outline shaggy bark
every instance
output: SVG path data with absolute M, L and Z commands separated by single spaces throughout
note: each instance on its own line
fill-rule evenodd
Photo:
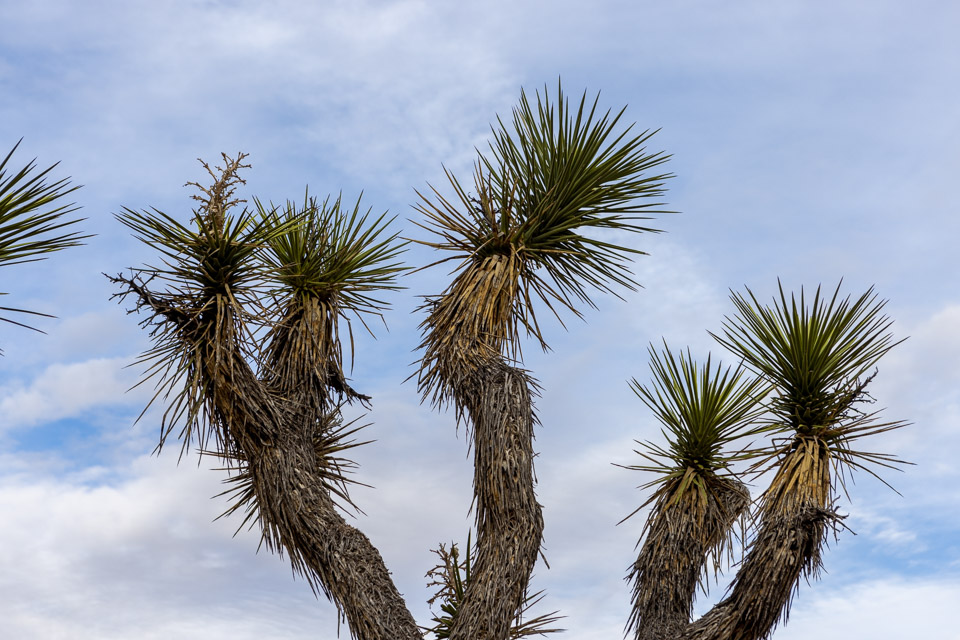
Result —
M 351 635 L 359 640 L 422 640 L 422 635 L 376 548 L 362 532 L 347 524 L 336 508 L 328 488 L 324 485 L 313 440 L 316 430 L 326 427 L 317 413 L 325 403 L 309 402 L 303 396 L 305 385 L 285 394 L 273 389 L 255 376 L 233 340 L 232 330 L 217 332 L 223 343 L 212 345 L 203 342 L 212 322 L 229 328 L 233 322 L 213 314 L 192 315 L 173 302 L 156 295 L 132 279 L 112 278 L 138 296 L 138 304 L 153 313 L 153 322 L 172 323 L 186 348 L 202 352 L 202 371 L 219 447 L 217 454 L 237 463 L 249 493 L 238 502 L 254 512 L 261 525 L 265 542 L 272 551 L 286 551 L 295 569 L 333 601 L 347 620 Z
M 821 566 L 821 552 L 828 530 L 838 522 L 838 516 L 831 510 L 830 487 L 829 449 L 815 438 L 798 439 L 798 443 L 784 458 L 761 506 L 759 528 L 745 559 L 732 584 L 730 595 L 691 625 L 679 637 L 683 640 L 761 640 L 768 637 L 780 621 L 786 621 L 792 599 L 801 578 L 814 576 Z
M 293 562 L 315 587 L 319 586 L 344 614 L 352 635 L 360 640 L 421 639 L 421 633 L 394 584 L 380 554 L 364 534 L 348 524 L 336 509 L 329 492 L 319 481 L 311 443 L 286 442 L 274 447 L 246 446 L 247 464 L 265 530 L 270 532 L 272 547 L 286 549 Z
M 543 529 L 542 513 L 534 492 L 533 443 L 535 419 L 532 400 L 534 383 L 524 370 L 509 365 L 502 352 L 517 348 L 515 309 L 519 293 L 517 255 L 492 255 L 477 260 L 467 267 L 440 298 L 429 303 L 430 314 L 422 326 L 425 331 L 419 386 L 425 398 L 432 396 L 435 403 L 452 400 L 459 418 L 468 417 L 474 453 L 474 501 L 477 531 L 476 551 L 471 577 L 451 631 L 451 640 L 506 640 L 523 599 L 540 547 Z
M 672 492 L 663 492 L 650 517 L 646 538 L 628 577 L 633 583 L 633 606 L 627 626 L 628 633 L 633 630 L 635 640 L 660 640 L 677 637 L 690 623 L 695 595 L 708 558 L 725 544 L 735 522 L 749 507 L 750 497 L 745 484 L 733 478 L 714 478 L 705 503 L 701 503 L 696 488 L 689 487 L 685 494 L 674 500 Z
M 524 372 L 500 362 L 493 362 L 480 367 L 458 394 L 458 399 L 466 408 L 473 422 L 474 483 L 477 530 L 477 550 L 469 583 L 450 640 L 473 639 L 505 640 L 521 604 L 539 552 L 543 529 L 542 513 L 534 492 L 533 453 L 532 445 L 534 421 L 529 377 Z

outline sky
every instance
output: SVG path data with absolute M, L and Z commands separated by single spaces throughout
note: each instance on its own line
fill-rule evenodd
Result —
M 598 296 L 583 320 L 544 323 L 549 354 L 527 341 L 523 361 L 541 385 L 536 467 L 546 526 L 544 554 L 532 586 L 547 591 L 541 611 L 560 610 L 566 638 L 621 638 L 630 607 L 627 576 L 644 515 L 616 524 L 645 500 L 643 474 L 614 466 L 638 463 L 634 441 L 658 438 L 658 424 L 630 390 L 628 379 L 648 380 L 646 345 L 660 341 L 733 362 L 709 336 L 733 310 L 728 294 L 748 288 L 770 301 L 780 279 L 788 290 L 836 287 L 855 296 L 874 285 L 901 343 L 882 360 L 872 389 L 885 416 L 911 425 L 876 438 L 873 447 L 915 464 L 885 476 L 901 494 L 864 475 L 838 503 L 850 529 L 831 542 L 821 580 L 801 586 L 779 640 L 919 637 L 960 638 L 952 614 L 960 596 L 960 472 L 953 460 L 960 445 L 960 292 L 956 262 L 960 161 L 960 4 L 929 1 L 568 2 L 285 1 L 0 0 L 0 153 L 22 140 L 13 165 L 32 160 L 83 187 L 73 195 L 90 240 L 41 262 L 2 269 L 3 304 L 57 315 L 35 322 L 45 335 L 4 324 L 0 334 L 0 637 L 32 639 L 182 638 L 186 639 L 333 638 L 339 632 L 335 607 L 292 576 L 287 560 L 258 549 L 258 534 L 219 516 L 226 507 L 217 462 L 191 453 L 178 464 L 175 445 L 154 456 L 160 428 L 157 410 L 136 420 L 150 396 L 131 364 L 150 342 L 105 277 L 157 259 L 112 217 L 124 208 L 154 207 L 185 220 L 192 205 L 185 183 L 205 179 L 197 159 L 218 160 L 221 152 L 251 154 L 242 195 L 277 202 L 330 192 L 391 214 L 404 237 L 419 238 L 416 190 L 444 185 L 444 168 L 466 177 L 496 118 L 509 116 L 521 93 L 562 84 L 569 95 L 586 92 L 642 130 L 658 130 L 648 148 L 671 154 L 667 201 L 674 214 L 658 216 L 654 226 L 666 232 L 621 239 L 646 253 L 633 267 L 642 289 Z M 465 539 L 471 524 L 471 457 L 453 416 L 421 405 L 414 381 L 420 296 L 442 292 L 449 273 L 436 267 L 405 277 L 373 339 L 358 329 L 351 385 L 374 398 L 358 462 L 355 524 L 377 545 L 418 622 L 429 624 L 427 579 L 438 543 Z M 414 245 L 403 255 L 410 266 L 424 266 L 437 257 Z M 724 578 L 696 606 L 700 613 L 723 594 Z

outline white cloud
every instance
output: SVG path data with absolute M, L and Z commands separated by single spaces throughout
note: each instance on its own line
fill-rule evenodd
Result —
M 38 367 L 48 365 L 51 361 L 72 362 L 126 356 L 146 346 L 147 336 L 137 324 L 139 316 L 129 315 L 121 305 L 102 306 L 98 304 L 96 309 L 67 314 L 68 305 L 57 301 L 57 295 L 45 287 L 43 291 L 35 291 L 30 299 L 17 298 L 24 307 L 56 313 L 63 317 L 46 320 L 37 324 L 47 335 L 40 335 L 17 328 L 16 332 L 5 330 L 2 336 L 2 344 L 6 366 L 4 374 L 8 375 L 12 372 L 33 374 Z M 41 281 L 50 273 L 45 271 L 34 272 L 34 268 L 53 266 L 55 262 L 28 265 L 30 276 L 35 276 Z M 62 254 L 53 261 L 69 256 Z M 104 290 L 103 302 L 109 296 Z M 127 363 L 134 361 L 132 355 Z
M 908 546 L 912 552 L 922 551 L 917 544 L 917 532 L 896 518 L 879 512 L 877 508 L 858 504 L 851 511 L 849 520 L 846 524 L 859 535 L 864 535 L 889 548 L 901 550 Z
M 960 634 L 953 617 L 954 604 L 960 600 L 960 581 L 948 579 L 885 579 L 848 584 L 841 588 L 821 589 L 815 584 L 813 588 L 803 588 L 795 600 L 788 623 L 779 627 L 772 637 L 778 640 L 797 640 L 815 637 L 819 640 L 849 640 L 853 638 L 874 638 L 878 640 L 894 640 L 923 637 L 941 640 L 958 640 Z M 621 637 L 629 606 L 611 606 L 609 599 L 620 600 L 617 594 L 607 594 L 608 600 L 595 607 L 592 602 L 585 606 L 573 596 L 564 608 L 564 612 L 574 612 L 583 625 L 570 633 L 571 637 L 588 640 Z M 565 619 L 560 626 L 570 627 L 573 619 Z M 622 613 L 616 616 L 610 612 L 615 609 Z
M 286 562 L 265 554 L 255 555 L 256 533 L 244 533 L 231 541 L 235 520 L 210 524 L 223 508 L 222 501 L 208 499 L 219 490 L 216 473 L 196 468 L 190 460 L 177 469 L 169 452 L 159 460 L 143 457 L 113 469 L 88 469 L 68 477 L 58 477 L 54 465 L 23 461 L 2 464 L 10 475 L 0 481 L 0 516 L 8 524 L 0 533 L 1 563 L 10 568 L 0 586 L 0 594 L 6 594 L 5 617 L 21 637 L 120 638 L 124 637 L 249 638 L 273 628 L 272 637 L 293 637 L 336 626 L 331 605 L 312 602 L 303 583 L 290 580 Z M 549 422 L 538 432 L 540 499 L 545 507 L 547 556 L 553 568 L 538 567 L 534 585 L 549 590 L 542 611 L 560 609 L 572 637 L 595 638 L 621 632 L 629 607 L 629 586 L 623 582 L 644 514 L 618 527 L 614 525 L 645 497 L 635 489 L 642 476 L 609 465 L 630 459 L 633 433 L 611 433 L 587 421 L 573 433 Z M 469 523 L 470 465 L 463 436 L 454 438 L 452 415 L 438 415 L 419 405 L 413 389 L 391 392 L 374 390 L 373 426 L 360 437 L 378 440 L 355 453 L 362 466 L 356 479 L 376 485 L 374 490 L 357 488 L 353 495 L 367 514 L 354 521 L 380 548 L 403 594 L 422 623 L 428 619 L 423 574 L 435 560 L 427 551 L 441 541 L 463 540 Z M 812 610 L 842 617 L 841 625 L 869 622 L 849 605 L 830 604 L 862 597 L 857 583 L 849 583 L 840 591 L 828 584 L 803 589 L 788 629 L 804 628 Z M 861 537 L 844 536 L 844 552 L 881 542 L 903 551 L 912 532 L 894 522 L 886 511 L 857 513 Z M 896 610 L 890 604 L 886 616 L 909 616 L 908 603 Z M 88 636 L 69 634 L 83 628 Z
M 62 73 L 74 107 L 91 120 L 80 136 L 94 135 L 99 143 L 64 160 L 100 182 L 119 179 L 121 171 L 144 188 L 149 185 L 174 193 L 190 174 L 176 174 L 148 159 L 150 155 L 191 148 L 177 166 L 192 169 L 193 156 L 208 157 L 239 147 L 250 152 L 261 179 L 271 175 L 285 192 L 260 195 L 281 200 L 301 191 L 305 182 L 317 180 L 318 168 L 336 181 L 316 189 L 370 188 L 369 180 L 409 198 L 411 184 L 421 184 L 425 175 L 441 175 L 440 163 L 457 166 L 472 158 L 472 145 L 484 137 L 496 103 L 510 104 L 518 85 L 503 55 L 473 21 L 449 30 L 446 20 L 460 17 L 417 0 L 387 3 L 325 3 L 321 5 L 283 2 L 268 7 L 255 3 L 178 3 L 166 5 L 105 2 L 99 8 L 66 6 L 52 13 L 18 10 L 10 16 L 19 33 L 45 32 L 58 35 L 60 51 L 81 47 L 97 64 Z M 295 156 L 302 166 L 298 176 L 271 166 L 274 162 L 287 162 Z M 25 50 L 53 53 L 28 38 L 17 43 Z M 32 116 L 26 112 L 12 113 L 27 123 Z M 297 114 L 277 121 L 276 113 Z M 106 155 L 115 162 L 99 161 Z
M 896 486 L 908 494 L 911 501 L 951 513 L 956 511 L 957 497 L 955 492 L 930 491 L 930 487 L 954 481 L 959 471 L 950 453 L 960 447 L 960 431 L 956 428 L 960 415 L 960 371 L 955 364 L 960 358 L 960 336 L 956 330 L 960 325 L 960 305 L 950 301 L 932 311 L 896 324 L 892 328 L 897 338 L 910 337 L 885 356 L 879 364 L 879 373 L 872 392 L 877 399 L 877 407 L 885 407 L 883 415 L 888 419 L 903 419 L 911 422 L 909 426 L 877 438 L 877 448 L 882 437 L 883 450 L 891 452 L 917 465 L 905 469 L 905 476 L 893 476 Z M 889 311 L 895 317 L 896 311 Z
M 819 640 L 848 640 L 852 638 L 870 638 L 896 640 L 903 638 L 936 638 L 940 640 L 957 640 L 960 636 L 953 614 L 957 602 L 960 602 L 960 582 L 955 579 L 886 579 L 855 584 L 839 589 L 822 592 L 813 589 L 801 596 L 792 612 L 789 623 L 775 635 L 778 640 L 791 640 L 815 637 Z
M 912 322 L 898 322 L 892 327 L 898 338 L 908 338 L 884 358 L 884 371 L 892 370 L 895 382 L 885 382 L 878 379 L 878 385 L 882 384 L 886 389 L 907 401 L 934 407 L 942 407 L 945 402 L 956 402 L 959 396 L 957 390 L 960 385 L 960 369 L 956 365 L 960 358 L 960 304 L 951 302 Z M 925 380 L 923 385 L 905 385 L 906 380 Z
M 187 464 L 177 469 L 174 455 L 159 459 L 142 457 L 112 471 L 121 477 L 112 482 L 88 484 L 83 474 L 57 478 L 37 476 L 24 469 L 16 477 L 0 476 L 0 562 L 5 567 L 0 579 L 4 634 L 18 638 L 181 638 L 198 640 L 261 637 L 294 638 L 336 627 L 333 606 L 316 602 L 303 581 L 293 582 L 287 561 L 265 553 L 256 554 L 258 535 L 245 531 L 232 539 L 238 520 L 211 522 L 225 506 L 208 498 L 220 490 L 219 474 Z
M 107 406 L 125 406 L 144 402 L 150 393 L 143 389 L 126 393 L 137 381 L 137 371 L 126 367 L 131 361 L 131 357 L 118 358 L 100 358 L 69 364 L 51 364 L 27 385 L 8 381 L 0 390 L 0 428 L 26 427 L 70 417 L 76 417 L 95 408 Z

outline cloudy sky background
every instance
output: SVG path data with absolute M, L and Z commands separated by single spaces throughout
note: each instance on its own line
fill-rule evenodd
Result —
M 641 291 L 597 298 L 599 309 L 547 331 L 554 352 L 542 355 L 530 343 L 525 362 L 542 384 L 537 467 L 550 567 L 538 566 L 534 586 L 548 590 L 543 610 L 561 610 L 570 639 L 619 638 L 630 607 L 625 575 L 643 519 L 614 526 L 645 498 L 634 488 L 646 478 L 611 465 L 634 463 L 633 440 L 657 437 L 657 426 L 626 385 L 629 378 L 647 379 L 646 344 L 663 338 L 700 356 L 721 351 L 708 336 L 732 310 L 727 290 L 748 287 L 770 300 L 779 276 L 788 288 L 837 285 L 856 295 L 875 284 L 902 343 L 882 361 L 873 392 L 889 418 L 910 420 L 913 426 L 877 439 L 873 446 L 917 464 L 890 476 L 902 498 L 871 478 L 861 478 L 841 505 L 856 536 L 844 532 L 826 556 L 827 573 L 814 587 L 802 586 L 782 638 L 960 638 L 952 619 L 960 594 L 960 473 L 954 461 L 960 442 L 960 300 L 956 263 L 960 162 L 960 7 L 945 2 L 541 2 L 432 3 L 424 1 L 291 2 L 0 1 L 0 152 L 24 138 L 13 165 L 33 159 L 84 186 L 75 196 L 92 240 L 42 263 L 4 269 L 5 304 L 58 315 L 38 323 L 48 336 L 2 325 L 0 371 L 0 636 L 12 638 L 328 638 L 337 635 L 335 608 L 291 576 L 287 561 L 257 550 L 257 532 L 234 533 L 239 521 L 218 520 L 222 475 L 192 455 L 178 466 L 175 448 L 152 457 L 159 429 L 155 412 L 133 424 L 150 393 L 130 388 L 138 372 L 126 367 L 148 343 L 103 276 L 155 258 L 111 216 L 123 207 L 160 209 L 185 218 L 191 204 L 184 182 L 205 179 L 196 158 L 217 159 L 221 151 L 250 153 L 245 194 L 275 201 L 337 191 L 398 216 L 398 227 L 417 238 L 414 189 L 443 182 L 442 165 L 465 176 L 495 117 L 508 115 L 520 93 L 562 80 L 568 93 L 601 91 L 601 106 L 620 109 L 640 128 L 660 129 L 650 147 L 673 154 L 668 202 L 678 213 L 657 221 L 669 233 L 627 240 L 650 254 L 635 264 Z M 375 341 L 358 335 L 353 386 L 375 397 L 358 479 L 375 487 L 353 493 L 364 512 L 355 522 L 377 545 L 421 624 L 429 622 L 424 578 L 437 543 L 467 537 L 471 472 L 466 443 L 451 417 L 423 408 L 409 376 L 418 338 L 417 296 L 441 292 L 447 273 L 436 269 L 408 277 Z M 409 264 L 425 265 L 433 256 L 411 247 Z

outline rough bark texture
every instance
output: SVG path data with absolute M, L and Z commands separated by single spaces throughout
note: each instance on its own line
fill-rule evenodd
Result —
M 516 349 L 516 311 L 519 268 L 516 255 L 491 255 L 469 264 L 442 296 L 428 304 L 429 316 L 422 326 L 425 333 L 419 383 L 425 398 L 432 396 L 434 403 L 452 402 L 459 418 L 468 418 L 475 458 L 474 495 L 477 541 L 470 581 L 451 631 L 451 640 L 505 640 L 520 606 L 539 552 L 543 529 L 542 513 L 534 492 L 533 443 L 535 419 L 532 402 L 534 382 L 525 371 L 509 364 L 504 354 Z
M 770 636 L 780 621 L 786 621 L 791 601 L 801 577 L 814 575 L 821 567 L 821 552 L 828 530 L 837 522 L 837 515 L 831 510 L 829 449 L 816 438 L 798 439 L 793 448 L 781 462 L 776 475 L 761 504 L 759 528 L 745 559 L 732 584 L 730 595 L 690 626 L 678 637 L 684 640 L 761 640 Z
M 686 492 L 675 499 L 671 492 L 664 492 L 655 505 L 642 547 L 628 577 L 633 583 L 633 608 L 627 625 L 628 633 L 632 630 L 636 640 L 661 640 L 676 638 L 690 623 L 695 595 L 708 558 L 725 544 L 735 522 L 749 507 L 750 497 L 745 484 L 733 478 L 713 478 L 711 489 L 704 502 L 695 487 L 688 487 Z
M 421 639 L 422 634 L 393 582 L 380 554 L 364 534 L 346 523 L 335 507 L 328 488 L 323 483 L 313 443 L 314 432 L 320 419 L 305 398 L 296 401 L 297 392 L 289 394 L 280 409 L 274 409 L 267 425 L 254 422 L 265 406 L 276 406 L 277 401 L 242 363 L 242 382 L 227 378 L 232 384 L 217 384 L 217 405 L 225 407 L 233 419 L 225 425 L 237 443 L 249 475 L 264 533 L 270 548 L 287 551 L 295 568 L 305 575 L 314 588 L 319 586 L 344 614 L 352 635 L 360 640 Z
M 191 315 L 130 279 L 116 278 L 139 296 L 139 304 L 155 313 L 155 322 L 173 323 L 186 348 L 198 353 L 209 420 L 215 430 L 220 454 L 238 465 L 247 492 L 238 502 L 255 513 L 261 525 L 265 543 L 271 550 L 287 552 L 294 568 L 335 603 L 348 622 L 351 635 L 360 640 L 422 640 L 422 634 L 392 580 L 380 554 L 363 533 L 346 523 L 335 507 L 329 488 L 324 484 L 313 436 L 329 425 L 320 413 L 329 402 L 316 399 L 318 381 L 316 377 L 288 387 L 261 381 L 248 365 L 234 340 L 230 310 Z M 210 335 L 217 335 L 219 344 L 209 344 Z M 209 330 L 215 324 L 228 329 Z
M 533 453 L 532 447 L 534 419 L 529 378 L 523 371 L 495 361 L 479 368 L 471 384 L 464 387 L 479 390 L 476 394 L 466 394 L 461 399 L 472 418 L 475 473 L 474 485 L 477 529 L 477 549 L 470 580 L 450 640 L 473 639 L 505 640 L 522 601 L 539 552 L 543 529 L 542 513 L 534 492 Z
M 348 524 L 335 508 L 329 492 L 318 479 L 311 446 L 286 443 L 278 447 L 247 447 L 249 470 L 264 526 L 269 530 L 277 548 L 286 549 L 295 565 L 302 564 L 302 571 L 314 586 L 318 585 L 343 613 L 352 635 L 361 640 L 384 640 L 391 638 L 421 639 L 421 633 L 394 584 L 380 554 L 363 533 Z

